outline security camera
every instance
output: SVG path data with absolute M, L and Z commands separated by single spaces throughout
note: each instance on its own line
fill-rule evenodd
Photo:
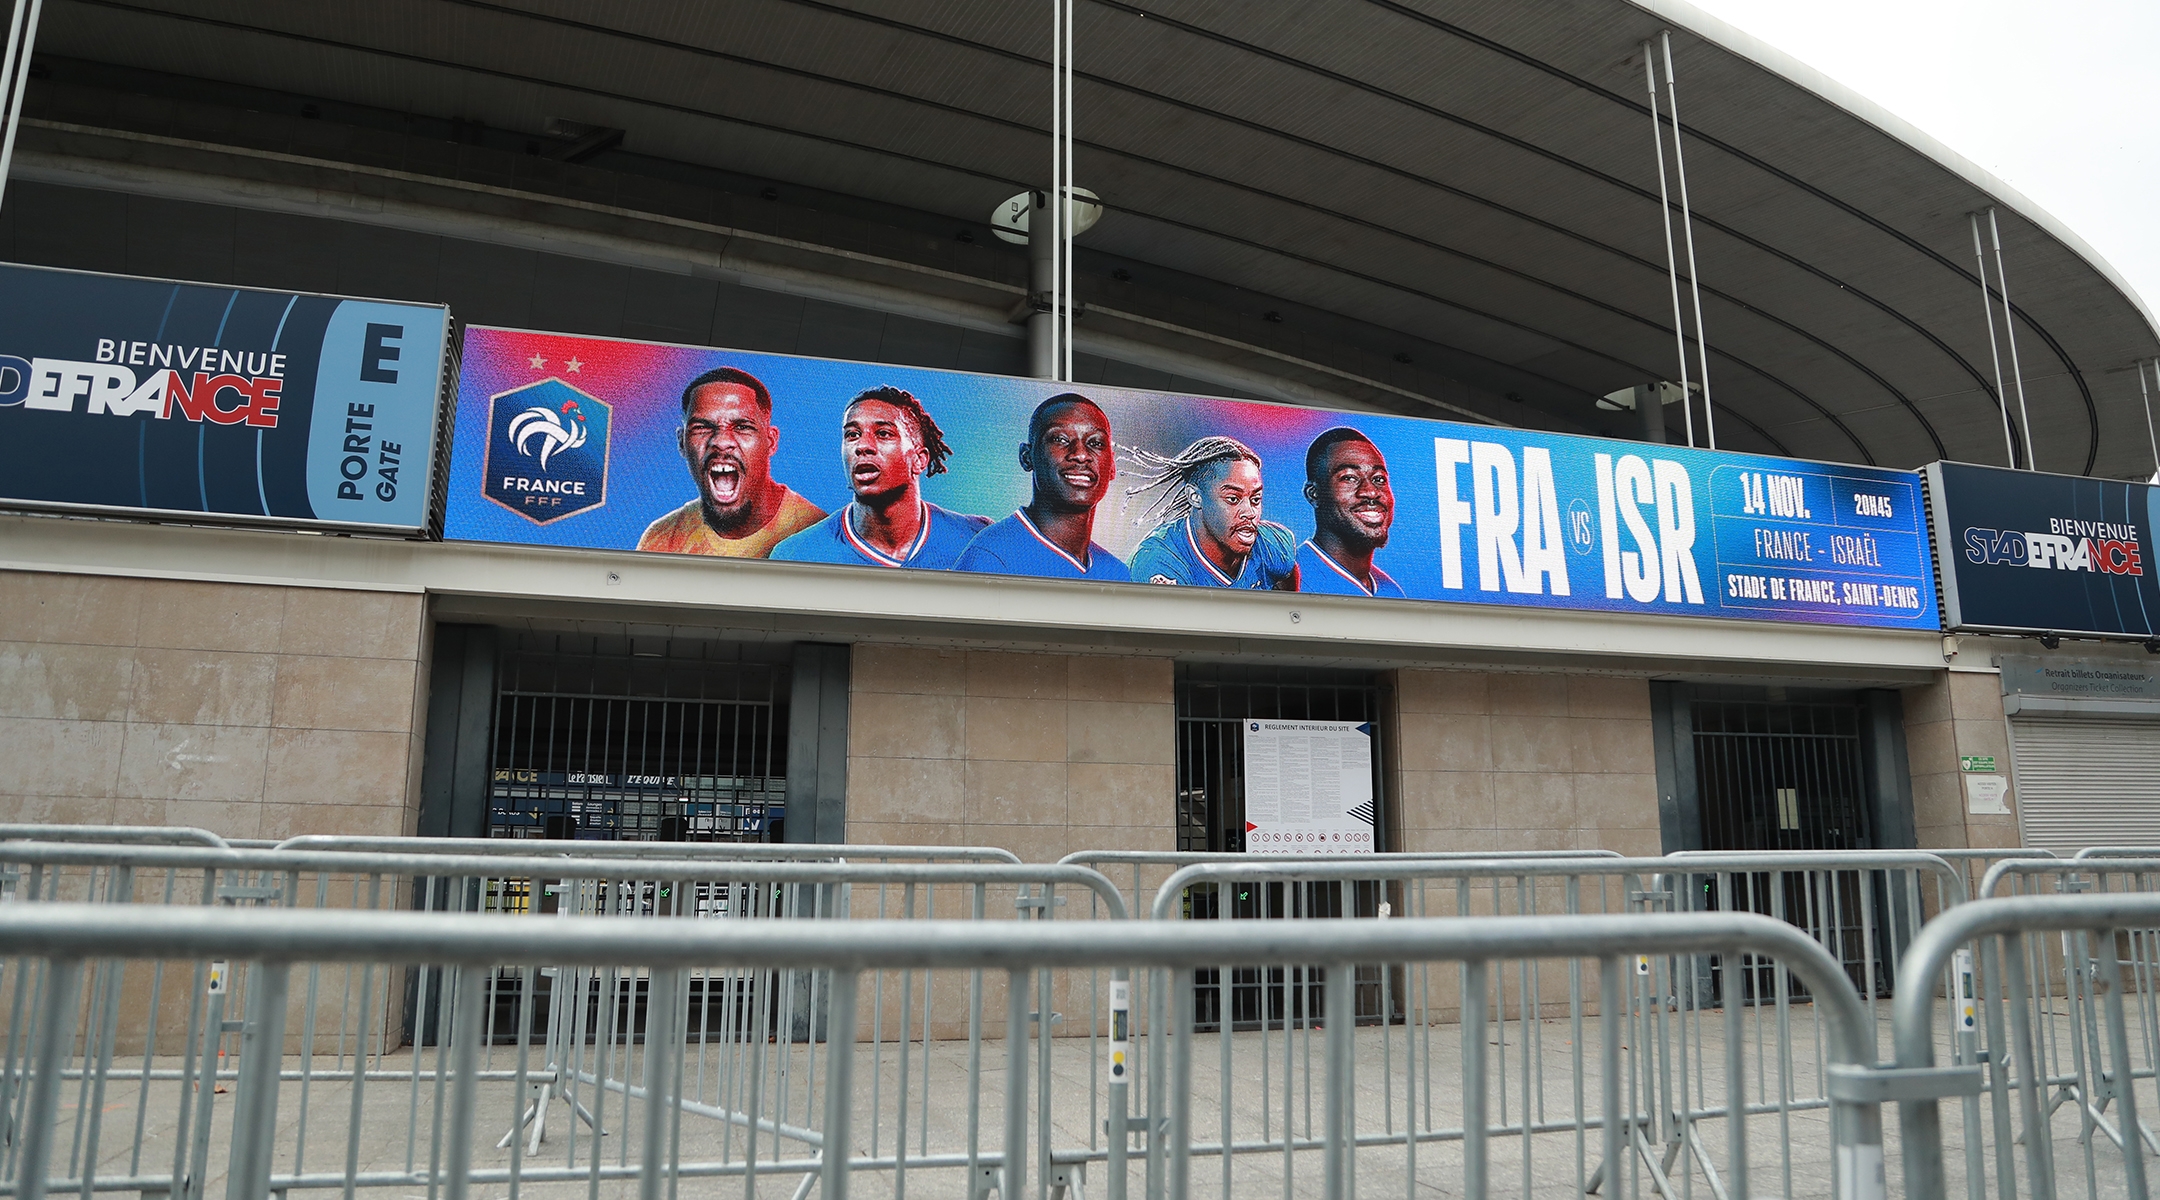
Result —
M 2044 649 L 2053 650 L 2059 648 L 2061 640 L 2057 634 L 2051 631 L 2041 634 L 2038 640 Z
M 2146 639 L 2143 644 L 2144 647 L 2149 654 L 2153 654 L 2160 655 L 2160 637 L 2155 637 Z

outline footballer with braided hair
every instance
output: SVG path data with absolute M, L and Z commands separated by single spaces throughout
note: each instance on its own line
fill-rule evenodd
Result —
M 772 560 L 940 569 L 951 568 L 978 531 L 990 524 L 988 518 L 950 512 L 922 498 L 922 479 L 943 473 L 952 448 L 920 400 L 899 387 L 883 386 L 863 391 L 844 409 L 840 450 L 853 495 L 851 503 L 775 546 Z
M 1170 458 L 1137 449 L 1132 455 L 1149 475 L 1130 495 L 1155 494 L 1142 521 L 1155 523 L 1130 561 L 1134 580 L 1158 584 L 1297 591 L 1296 537 L 1285 526 L 1262 519 L 1262 462 L 1256 452 L 1235 438 L 1217 435 L 1200 438 Z

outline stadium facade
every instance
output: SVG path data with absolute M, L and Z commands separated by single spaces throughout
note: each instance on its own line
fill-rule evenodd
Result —
M 36 30 L 0 229 L 9 272 L 0 376 L 10 512 L 0 513 L 0 821 L 197 825 L 234 838 L 317 833 L 699 838 L 999 845 L 1036 860 L 1084 849 L 1269 849 L 1259 839 L 1342 834 L 1287 807 L 1281 773 L 1367 772 L 1360 849 L 1976 847 L 2160 840 L 2160 673 L 2146 616 L 2151 523 L 2119 482 L 2087 506 L 1989 517 L 1986 567 L 2056 565 L 2106 618 L 1982 614 L 1980 586 L 1935 568 L 1980 525 L 1949 522 L 1939 461 L 2019 468 L 2018 479 L 2146 480 L 2157 466 L 2141 391 L 2160 346 L 2150 313 L 2088 246 L 1999 181 L 1772 49 L 1678 3 L 1328 3 L 1281 15 L 1199 3 L 1083 3 L 1073 11 L 1073 183 L 1101 200 L 1049 288 L 1044 247 L 1010 225 L 1051 182 L 1051 9 L 987 4 L 530 5 L 411 0 L 361 10 L 197 1 L 51 0 Z M 265 462 L 302 401 L 282 362 L 299 319 L 322 340 L 288 499 Z M 390 438 L 387 402 L 328 383 L 348 341 L 354 387 L 421 387 L 436 426 Z M 88 363 L 81 407 L 33 402 L 47 363 Z M 191 339 L 228 355 L 191 384 L 175 358 Z M 2001 470 L 1959 486 L 2009 497 Z M 92 283 L 74 271 L 198 285 Z M 266 337 L 252 369 L 230 348 Z

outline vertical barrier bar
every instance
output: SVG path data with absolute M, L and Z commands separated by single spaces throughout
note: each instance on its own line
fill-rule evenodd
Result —
M 1175 1012 L 1172 1030 L 1172 1063 L 1169 1083 L 1171 1115 L 1166 1123 L 1169 1154 L 1167 1192 L 1171 1200 L 1187 1200 L 1189 1193 L 1190 1145 L 1192 1133 L 1191 1106 L 1192 1050 L 1197 972 L 1186 970 L 1174 973 L 1160 972 L 1158 977 L 1174 977 L 1177 981 L 1169 986 L 1175 992 Z M 1161 1129 L 1164 1119 L 1161 1113 L 1151 1114 Z M 1151 1145 L 1158 1139 L 1151 1133 Z
M 74 1039 L 75 1014 L 83 969 L 82 959 L 57 959 L 48 964 L 41 1002 L 42 1019 L 37 1022 L 37 1039 L 30 1057 L 35 1073 L 31 1083 L 22 1127 L 17 1135 L 24 1140 L 19 1154 L 16 1196 L 21 1200 L 44 1200 L 52 1141 L 63 1081 L 63 1068 Z
M 2105 931 L 2103 951 L 2100 955 L 2106 992 L 2104 1007 L 2109 1054 L 2113 1061 L 2121 1132 L 2126 1194 L 2135 1197 L 2149 1196 L 2145 1171 L 2143 1131 L 2137 1116 L 2133 1067 L 2127 1033 L 2119 959 L 2112 930 Z M 2095 1075 L 2099 1075 L 2099 1064 L 2095 1064 Z
M 289 963 L 250 963 L 247 1029 L 243 1039 L 233 1116 L 233 1137 L 228 1168 L 227 1200 L 256 1200 L 267 1195 L 283 1052 L 284 1029 L 291 970 Z
M 1128 1126 L 1130 1078 L 1133 1068 L 1131 1017 L 1131 973 L 1129 968 L 1115 968 L 1111 977 L 1110 1081 L 1108 1087 L 1109 1136 L 1107 1142 L 1107 1194 L 1110 1200 L 1126 1200 L 1128 1188 Z
M 1599 1169 L 1610 1197 L 1616 1200 L 1622 1195 L 1621 1168 L 1624 1153 L 1621 1064 L 1620 1055 L 1624 1015 L 1623 964 L 1617 956 L 1599 959 L 1600 981 L 1600 1044 L 1603 1161 Z
M 853 970 L 833 970 L 827 996 L 828 1074 L 821 1170 L 823 1200 L 845 1200 L 850 1182 L 850 1156 L 853 1095 L 852 1073 L 857 1020 L 856 1012 L 859 975 Z M 1008 1176 L 1007 1189 L 1000 1196 L 1018 1197 L 1018 1176 Z M 657 1191 L 642 1195 L 639 1200 L 660 1200 Z M 1008 1165 L 1022 1160 L 1008 1148 Z M 1013 1059 L 1024 1063 L 1024 1050 Z M 1008 1120 L 1008 1136 L 1014 1126 Z
M 1743 1011 L 1745 1004 L 1745 988 L 1737 988 L 1725 998 L 1726 1020 L 1726 1074 L 1728 1141 L 1728 1195 L 1734 1200 L 1745 1200 L 1749 1190 L 1748 1153 L 1746 1122 L 1747 1098 L 1744 1084 L 1745 1054 Z M 1742 952 L 1726 955 L 1728 964 L 1737 957 L 1745 968 L 1748 956 Z M 1781 972 L 1785 969 L 1782 964 L 1772 963 L 1772 969 Z
M 1350 1109 L 1355 1078 L 1353 1039 L 1354 1019 L 1355 966 L 1338 962 L 1326 967 L 1327 1083 L 1325 1094 L 1325 1173 L 1324 1194 L 1328 1200 L 1345 1200 L 1354 1195 L 1352 1167 L 1355 1152 Z M 1220 1037 L 1229 1041 L 1229 1024 L 1226 1012 Z M 1229 1143 L 1226 1135 L 1224 1153 L 1229 1158 Z
M 482 980 L 494 972 L 483 967 L 463 966 L 457 969 L 454 985 L 455 993 L 448 1036 L 452 1061 L 444 1183 L 446 1200 L 464 1200 L 469 1195 L 480 1044 L 484 1036 L 482 1017 L 485 992 Z M 444 1038 L 438 1030 L 437 1045 L 441 1048 Z
M 1007 1085 L 1004 1139 L 1002 1150 L 1003 1174 L 1000 1195 L 1007 1200 L 1020 1200 L 1023 1194 L 1027 1148 L 1028 1066 L 1028 1029 L 1030 978 L 1026 970 L 1016 969 L 1008 972 Z M 832 1144 L 828 1133 L 827 1146 Z
M 1464 1196 L 1479 1197 L 1487 1195 L 1487 1133 L 1485 1067 L 1485 1037 L 1488 963 L 1481 961 L 1464 962 L 1461 1005 L 1464 1153 Z M 1615 1170 L 1617 1163 L 1608 1163 Z

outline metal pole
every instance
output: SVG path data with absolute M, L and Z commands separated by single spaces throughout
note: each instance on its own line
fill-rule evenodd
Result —
M 1029 193 L 1029 287 L 1026 301 L 1034 309 L 1028 314 L 1029 374 L 1040 379 L 1054 379 L 1057 375 L 1055 319 L 1049 307 L 1056 284 L 1055 277 L 1054 242 L 1046 223 L 1050 218 L 1049 191 L 1038 189 Z
M 2020 407 L 2020 420 L 2026 446 L 2027 470 L 2036 469 L 2035 451 L 2016 343 L 2014 313 L 2008 297 L 1999 230 L 1995 209 L 1991 206 L 1988 211 L 1990 232 L 1995 257 L 1998 288 L 2005 314 L 2005 336 Z
M 2141 401 L 2148 429 L 2148 437 L 2154 460 L 2154 478 L 2160 481 L 2160 435 L 2156 437 L 2149 390 L 2146 377 L 2146 363 L 2141 363 L 2136 366 L 2140 385 Z M 2160 358 L 2150 361 L 2156 372 L 2160 372 Z
M 1663 139 L 1659 116 L 1655 67 L 1651 44 L 1645 40 L 1642 47 L 1653 132 L 1661 209 L 1661 228 L 1664 236 L 1679 366 L 1679 382 L 1685 398 L 1688 387 L 1688 377 L 1685 330 L 1679 289 L 1676 252 L 1671 226 L 1671 209 L 1663 152 Z M 1694 440 L 1691 412 L 1689 408 L 1688 444 L 1692 447 Z
M 1989 293 L 1986 258 L 1978 222 L 1978 213 L 1969 214 L 1984 311 L 1992 363 L 1996 384 L 1996 394 L 2002 414 L 2002 424 L 2009 468 L 2017 467 L 2015 448 L 2008 411 L 2007 396 L 2002 375 L 2000 354 L 1993 322 L 1993 306 Z
M 1050 325 L 1048 378 L 1064 380 L 1062 335 L 1063 285 L 1064 221 L 1067 184 L 1063 174 L 1064 164 L 1065 117 L 1062 86 L 1064 46 L 1063 27 L 1065 0 L 1052 0 L 1052 75 L 1051 168 L 1048 195 L 1050 226 L 1042 232 L 1049 240 L 1049 259 L 1051 275 L 1049 321 Z
M 1062 177 L 1064 188 L 1058 207 L 1060 222 L 1060 260 L 1064 273 L 1060 281 L 1060 345 L 1062 356 L 1060 380 L 1071 382 L 1074 378 L 1075 268 L 1073 242 L 1074 236 L 1074 194 L 1075 190 L 1073 85 L 1075 45 L 1073 34 L 1075 0 L 1062 0 L 1061 35 L 1063 39 L 1059 88 L 1062 108 Z
M 0 66 L 0 104 L 4 104 L 4 133 L 0 133 L 0 202 L 4 202 L 5 189 L 21 115 L 36 31 L 42 7 L 42 0 L 18 0 L 11 20 L 5 60 Z
M 1678 186 L 1680 211 L 1688 264 L 1698 350 L 1698 376 L 1705 400 L 1705 427 L 1709 449 L 1716 449 L 1714 421 L 1708 378 L 1706 326 L 1704 322 L 1695 247 L 1693 238 L 1690 199 L 1685 172 L 1680 119 L 1678 113 L 1670 34 L 1667 30 L 1661 36 L 1667 84 L 1667 106 L 1674 128 L 1674 163 Z M 1683 402 L 1689 430 L 1689 446 L 1694 446 L 1692 418 L 1692 397 L 1683 394 Z

